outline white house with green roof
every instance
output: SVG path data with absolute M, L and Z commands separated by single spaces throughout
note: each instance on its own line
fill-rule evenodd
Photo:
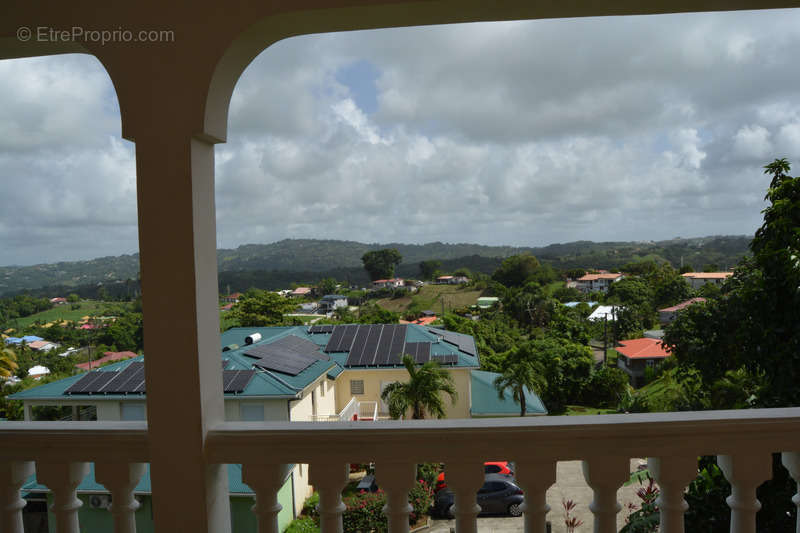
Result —
M 224 393 L 225 419 L 229 421 L 326 421 L 359 420 L 376 421 L 387 416 L 387 409 L 380 399 L 380 393 L 388 383 L 407 380 L 408 375 L 402 363 L 403 354 L 411 354 L 419 364 L 433 359 L 449 370 L 459 394 L 455 406 L 446 401 L 448 418 L 518 415 L 519 407 L 508 397 L 501 401 L 493 387 L 494 374 L 479 370 L 479 359 L 474 339 L 467 335 L 415 324 L 352 324 L 336 325 L 232 328 L 221 335 L 221 383 Z M 26 420 L 35 420 L 37 406 L 72 406 L 74 415 L 93 406 L 98 421 L 133 421 L 146 419 L 145 355 L 16 393 L 9 398 L 23 401 Z M 311 494 L 307 465 L 293 465 L 280 494 L 285 499 L 279 520 L 284 525 L 302 509 L 303 500 Z M 241 469 L 232 464 L 229 474 L 234 522 L 251 524 L 251 512 L 239 517 L 240 499 L 250 499 L 253 491 L 241 480 Z M 546 410 L 537 396 L 531 392 L 526 402 L 529 414 L 546 414 Z M 91 495 L 99 486 L 89 474 L 79 487 L 79 493 Z M 137 491 L 144 499 L 148 497 L 149 475 L 144 475 Z M 31 478 L 25 488 L 31 495 L 46 489 Z M 82 513 L 93 513 L 93 506 L 87 505 Z

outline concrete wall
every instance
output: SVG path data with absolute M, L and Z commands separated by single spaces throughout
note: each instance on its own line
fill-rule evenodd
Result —
M 381 383 L 391 383 L 397 381 L 404 382 L 409 379 L 408 372 L 403 368 L 401 369 L 369 369 L 345 370 L 336 381 L 336 392 L 337 412 L 341 411 L 353 397 L 360 401 L 379 401 L 379 412 L 385 413 L 385 409 L 380 400 Z M 470 369 L 456 368 L 448 369 L 454 381 L 458 395 L 456 405 L 452 404 L 449 396 L 445 395 L 446 418 L 470 418 L 471 390 Z M 351 394 L 350 384 L 352 380 L 364 380 L 364 394 L 356 395 Z
M 288 406 L 287 408 L 288 399 L 263 399 L 249 400 L 242 398 L 231 399 L 225 398 L 225 421 L 239 421 L 242 419 L 241 414 L 241 404 L 258 404 L 263 405 L 264 415 L 264 420 L 269 421 L 288 421 Z

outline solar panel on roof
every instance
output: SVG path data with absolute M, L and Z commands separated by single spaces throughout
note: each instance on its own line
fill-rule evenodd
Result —
M 390 350 L 394 336 L 398 330 L 397 325 L 385 325 L 377 348 L 375 357 L 372 364 L 377 365 L 383 365 L 388 362 Z
M 346 330 L 346 326 L 335 326 L 333 330 L 332 334 L 328 341 L 324 350 L 326 352 L 333 352 L 337 351 L 336 349 L 341 342 L 341 340 Z
M 362 354 L 359 359 L 359 365 L 365 366 L 374 364 L 375 355 L 383 329 L 383 325 L 371 325 L 367 336 Z
M 429 328 L 428 331 L 442 338 L 446 342 L 455 346 L 461 351 L 470 355 L 476 356 L 477 352 L 474 341 L 474 338 L 468 335 L 437 329 L 433 329 Z
M 261 343 L 248 350 L 245 355 L 260 358 L 252 364 L 263 368 L 292 375 L 297 375 L 318 360 L 329 360 L 328 356 L 319 352 L 319 346 L 308 340 L 293 335 L 289 335 L 269 344 Z
M 357 325 L 345 325 L 343 335 L 338 344 L 335 351 L 340 352 L 345 352 L 350 351 L 354 343 L 354 340 L 358 332 L 363 326 Z
M 122 393 L 129 392 L 129 381 L 133 379 L 141 369 L 143 377 L 143 363 L 139 362 L 133 362 L 127 366 L 124 370 L 118 372 L 116 377 L 109 382 L 102 391 L 106 393 Z M 135 383 L 138 385 L 139 381 Z
M 387 364 L 396 365 L 400 364 L 402 361 L 402 356 L 404 352 L 406 334 L 407 332 L 407 325 L 398 325 L 396 329 L 387 359 Z
M 227 392 L 231 383 L 238 373 L 240 371 L 234 370 L 228 371 L 223 371 L 223 390 Z
M 358 366 L 365 349 L 368 336 L 371 330 L 370 325 L 359 325 L 355 331 L 348 358 L 345 364 L 351 366 Z M 346 332 L 345 339 L 347 336 Z
M 444 354 L 442 355 L 432 355 L 432 359 L 442 364 L 453 364 L 458 362 L 458 354 Z
M 314 325 L 309 328 L 308 332 L 311 334 L 315 334 L 332 333 L 334 326 L 332 325 Z
M 105 386 L 109 383 L 118 375 L 118 371 L 108 371 L 106 372 L 100 372 L 101 376 L 99 379 L 92 384 L 92 393 L 100 393 L 104 392 Z
M 244 391 L 244 390 L 253 378 L 256 372 L 253 370 L 238 370 L 234 378 L 230 383 L 228 387 L 224 389 L 224 392 L 233 392 L 235 393 Z
M 82 377 L 71 386 L 65 390 L 64 394 L 73 394 L 82 393 L 90 388 L 91 384 L 95 381 L 101 377 L 100 375 L 107 372 L 92 371 L 88 373 Z
M 430 350 L 431 342 L 415 342 L 413 343 L 406 343 L 405 348 L 405 352 L 412 356 L 417 364 L 422 364 L 430 360 Z

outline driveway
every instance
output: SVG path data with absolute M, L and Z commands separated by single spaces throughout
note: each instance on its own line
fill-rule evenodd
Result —
M 584 522 L 576 531 L 581 533 L 593 531 L 593 516 L 588 507 L 592 499 L 592 491 L 583 478 L 581 461 L 570 461 L 568 462 L 559 462 L 557 468 L 557 482 L 547 491 L 547 501 L 551 508 L 547 516 L 552 524 L 552 533 L 566 533 L 562 503 L 562 499 L 570 499 L 578 505 L 571 514 Z M 478 517 L 478 529 L 480 533 L 499 533 L 524 532 L 523 517 Z M 636 495 L 639 485 L 634 484 L 618 489 L 617 498 L 623 508 L 617 515 L 618 529 L 623 527 L 628 513 L 627 503 L 639 504 L 640 500 Z M 445 520 L 433 520 L 431 528 L 427 531 L 431 533 L 449 533 L 451 528 L 455 528 L 455 520 Z M 636 470 L 640 459 L 631 459 L 631 471 Z

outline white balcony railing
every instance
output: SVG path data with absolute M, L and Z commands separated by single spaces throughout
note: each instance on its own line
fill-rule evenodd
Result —
M 322 532 L 342 532 L 341 491 L 347 481 L 347 463 L 376 462 L 376 478 L 387 494 L 386 511 L 392 533 L 408 531 L 407 493 L 415 481 L 415 464 L 423 462 L 445 462 L 449 487 L 455 492 L 456 530 L 460 533 L 477 532 L 475 493 L 483 482 L 483 460 L 500 456 L 515 461 L 517 481 L 525 493 L 525 532 L 544 533 L 547 508 L 545 493 L 555 481 L 557 461 L 582 460 L 585 479 L 595 494 L 590 508 L 594 515 L 596 532 L 616 532 L 617 490 L 628 478 L 630 457 L 649 457 L 649 466 L 660 487 L 661 532 L 683 532 L 684 490 L 697 473 L 697 455 L 715 455 L 733 490 L 728 502 L 732 512 L 731 531 L 736 533 L 755 532 L 756 488 L 771 476 L 771 452 L 783 452 L 783 461 L 795 481 L 800 471 L 800 408 L 781 409 L 509 419 L 411 421 L 313 423 L 222 423 L 210 429 L 205 445 L 205 464 L 242 463 L 244 480 L 256 491 L 259 532 L 277 533 L 277 492 L 285 478 L 286 464 L 309 464 L 312 485 L 319 491 Z M 0 425 L 0 477 L 3 532 L 22 533 L 20 486 L 35 468 L 39 480 L 54 492 L 53 510 L 58 533 L 78 533 L 78 504 L 75 489 L 87 471 L 87 462 L 94 462 L 97 480 L 111 491 L 116 533 L 135 532 L 133 490 L 148 459 L 148 435 L 145 423 L 70 422 L 66 423 L 9 422 Z M 793 501 L 800 506 L 800 495 Z

